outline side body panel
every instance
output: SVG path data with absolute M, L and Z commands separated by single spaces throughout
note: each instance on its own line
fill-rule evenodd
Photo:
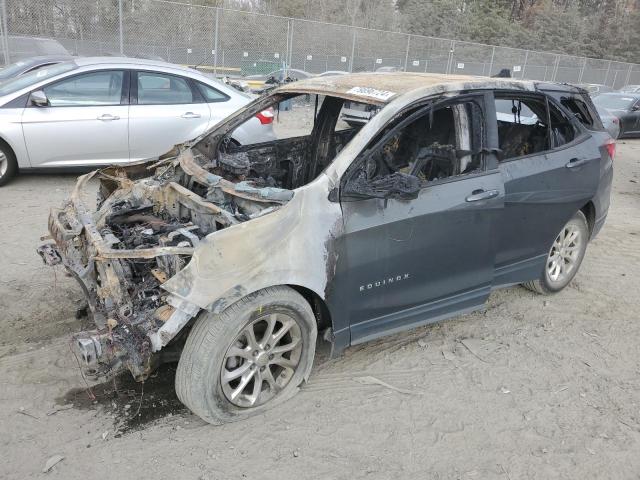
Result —
M 112 163 L 121 163 L 129 161 L 128 140 L 128 105 L 117 105 L 113 106 L 57 107 L 25 107 L 22 119 L 24 137 L 30 160 L 31 167 L 60 167 L 104 165 Z
M 494 171 L 486 174 L 459 178 L 424 188 L 417 199 L 410 201 L 373 199 L 343 203 L 344 225 L 344 236 L 338 240 L 338 263 L 332 291 L 336 296 L 329 301 L 347 310 L 351 332 L 351 343 L 358 343 L 389 333 L 440 319 L 482 305 L 490 292 L 494 266 L 494 248 L 492 232 L 499 220 L 503 201 L 503 191 L 500 172 Z M 467 202 L 466 198 L 474 192 L 496 190 L 500 193 L 494 198 L 477 202 Z
M 505 207 L 500 228 L 496 230 L 497 252 L 494 285 L 499 286 L 527 281 L 540 277 L 551 244 L 563 226 L 576 212 L 594 198 L 599 183 L 601 166 L 601 151 L 592 133 L 581 128 L 575 140 L 561 147 L 536 154 L 503 161 L 499 166 L 504 181 L 505 195 Z
M 24 108 L 20 107 L 16 108 L 0 108 L 0 125 L 2 126 L 0 132 L 0 137 L 9 144 L 15 154 L 19 168 L 27 168 L 31 167 L 28 153 L 24 139 L 23 130 L 21 122 Z

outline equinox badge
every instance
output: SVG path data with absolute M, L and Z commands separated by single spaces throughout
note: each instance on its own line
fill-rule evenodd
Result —
M 373 290 L 371 289 L 387 286 L 404 280 L 409 279 L 409 273 L 405 273 L 399 275 L 393 276 L 377 281 L 363 285 L 359 287 L 360 292 L 367 290 Z

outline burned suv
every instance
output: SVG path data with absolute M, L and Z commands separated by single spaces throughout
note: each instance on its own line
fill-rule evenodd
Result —
M 281 87 L 245 107 L 201 137 L 154 160 L 96 171 L 81 177 L 67 204 L 51 213 L 48 226 L 53 240 L 38 250 L 49 264 L 62 263 L 84 289 L 97 330 L 77 334 L 72 343 L 88 374 L 103 376 L 128 368 L 137 380 L 145 380 L 161 361 L 179 358 L 176 382 L 177 396 L 194 412 L 212 424 L 233 421 L 261 411 L 292 396 L 310 375 L 318 332 L 331 343 L 334 356 L 346 347 L 481 307 L 493 289 L 520 283 L 541 294 L 561 291 L 577 273 L 589 240 L 602 228 L 609 206 L 614 147 L 585 91 L 567 85 L 475 77 L 398 73 L 376 73 L 314 78 Z M 290 114 L 303 107 L 311 112 L 310 133 L 264 143 L 240 145 L 231 140 L 234 130 L 265 111 L 279 117 L 282 104 Z M 345 101 L 375 106 L 380 111 L 364 125 L 349 126 L 340 119 Z M 98 202 L 87 200 L 86 188 L 98 184 Z

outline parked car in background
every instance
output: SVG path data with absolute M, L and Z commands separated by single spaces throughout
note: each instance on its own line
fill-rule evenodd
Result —
M 46 56 L 50 55 L 63 56 L 70 56 L 71 54 L 60 42 L 54 39 L 37 37 L 8 35 L 8 44 L 10 55 L 10 61 L 13 62 L 24 59 L 37 56 Z M 2 63 L 6 63 L 3 52 L 0 51 L 0 56 Z
M 348 100 L 344 102 L 341 117 L 342 120 L 352 127 L 365 125 L 379 110 L 378 105 L 364 103 L 355 101 Z
M 640 136 L 640 93 L 626 93 L 612 92 L 610 93 L 605 93 L 594 98 L 593 101 L 599 111 L 605 110 L 619 119 L 619 124 L 620 130 L 618 138 L 631 137 L 635 137 Z
M 613 139 L 618 139 L 620 135 L 620 119 L 608 110 L 602 107 L 596 107 L 599 115 L 603 124 L 603 125 Z
M 401 67 L 393 66 L 383 66 L 376 69 L 375 72 L 382 73 L 399 72 L 403 71 Z
M 346 71 L 341 71 L 337 70 L 339 71 L 326 71 L 317 75 L 319 77 L 333 76 L 340 75 L 344 75 L 350 73 Z
M 297 80 L 300 80 L 313 77 L 314 74 L 301 70 L 297 69 L 283 69 L 285 68 L 273 71 L 267 74 L 262 74 L 250 75 L 243 78 L 249 81 L 260 81 L 264 82 L 271 78 L 275 78 L 275 80 L 282 82 L 288 77 L 289 78 Z
M 51 168 L 90 167 L 152 158 L 166 152 L 174 145 L 196 137 L 252 100 L 251 96 L 216 81 L 194 70 L 167 63 L 129 58 L 98 57 L 94 58 L 79 58 L 40 69 L 13 79 L 0 85 L 0 186 L 6 183 L 20 170 Z M 274 139 L 272 112 L 262 112 L 234 134 L 232 139 L 237 145 Z
M 626 93 L 640 93 L 640 85 L 626 85 L 618 90 L 619 92 Z
M 63 264 L 82 285 L 97 329 L 76 334 L 70 344 L 86 373 L 99 378 L 128 368 L 138 381 L 144 381 L 163 359 L 179 358 L 175 382 L 178 398 L 205 421 L 220 424 L 259 414 L 293 396 L 310 376 L 318 335 L 332 343 L 332 356 L 350 346 L 481 308 L 493 290 L 520 283 L 541 295 L 559 292 L 571 282 L 579 269 L 589 242 L 603 227 L 609 208 L 615 145 L 603 128 L 585 91 L 568 85 L 451 75 L 383 73 L 309 79 L 285 85 L 254 101 L 202 136 L 198 143 L 182 145 L 160 164 L 116 167 L 82 176 L 71 198 L 61 209 L 53 209 L 48 224 L 52 240 L 38 250 L 49 265 Z M 319 107 L 309 134 L 238 147 L 231 140 L 234 131 L 263 111 L 293 97 L 314 96 Z M 363 128 L 336 128 L 343 103 L 355 100 L 380 110 Z M 83 193 L 90 178 L 99 178 L 101 197 L 96 211 L 84 202 Z M 511 106 L 511 114 L 501 119 L 495 115 L 496 102 Z M 526 122 L 517 112 L 530 112 Z
M 588 91 L 591 96 L 594 97 L 602 93 L 605 93 L 613 91 L 613 89 L 607 85 L 601 84 L 578 84 L 578 86 Z
M 40 68 L 57 64 L 66 61 L 72 60 L 74 58 L 69 55 L 49 55 L 43 56 L 32 57 L 17 61 L 5 67 L 0 70 L 0 83 L 4 82 L 12 78 L 31 72 Z

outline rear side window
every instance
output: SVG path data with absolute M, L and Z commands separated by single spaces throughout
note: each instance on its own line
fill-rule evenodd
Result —
M 145 105 L 180 104 L 187 104 L 194 103 L 194 96 L 187 79 L 174 75 L 152 72 L 138 72 L 137 79 L 138 105 Z
M 552 148 L 556 148 L 573 141 L 576 136 L 576 130 L 569 118 L 553 104 L 549 102 L 550 125 L 551 129 L 551 136 Z
M 565 92 L 551 91 L 547 93 L 557 101 L 585 127 L 590 130 L 595 130 L 597 131 L 604 130 L 604 128 L 595 107 L 588 94 L 584 94 Z
M 499 146 L 502 151 L 503 160 L 539 153 L 550 149 L 550 145 L 546 99 L 542 98 L 512 96 L 508 95 L 502 96 L 496 95 L 495 102 L 498 130 Z

